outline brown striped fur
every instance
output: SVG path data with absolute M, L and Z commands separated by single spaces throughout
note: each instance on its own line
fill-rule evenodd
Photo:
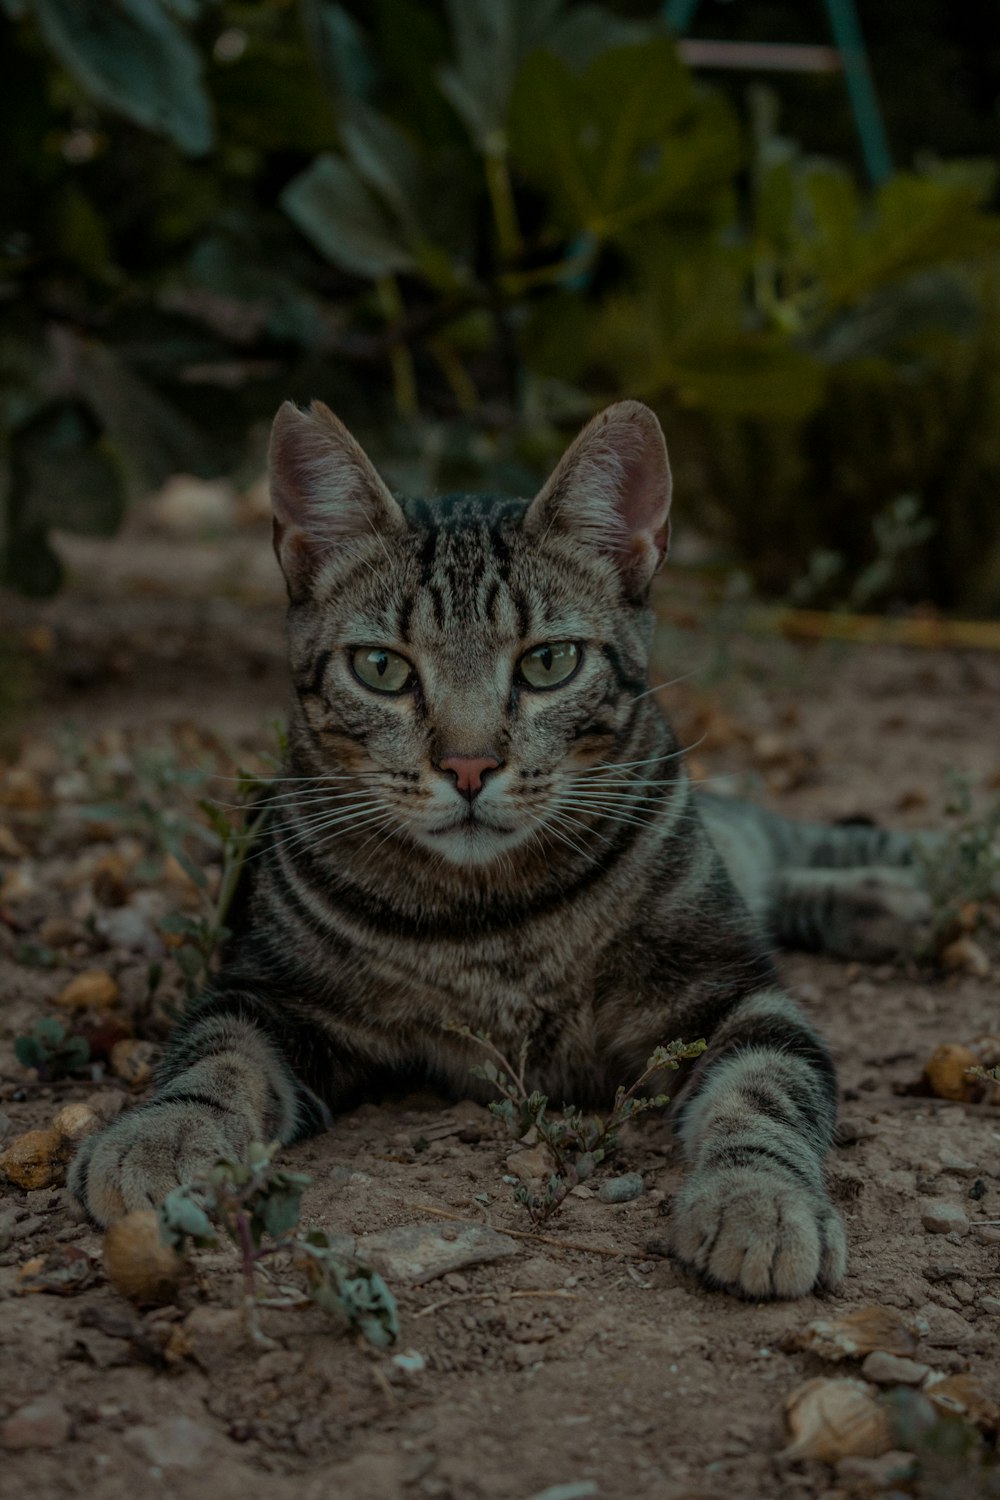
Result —
M 834 1074 L 825 1046 L 778 986 L 764 930 L 820 943 L 838 912 L 843 946 L 896 939 L 877 922 L 912 921 L 909 847 L 871 830 L 807 829 L 691 793 L 677 742 L 647 686 L 648 584 L 666 549 L 670 478 L 659 424 L 645 407 L 626 401 L 591 422 L 533 503 L 473 496 L 398 503 L 341 424 L 323 407 L 279 412 L 271 451 L 276 547 L 289 587 L 288 643 L 294 684 L 287 771 L 271 788 L 267 850 L 258 862 L 246 925 L 214 986 L 179 1027 L 153 1098 L 85 1146 L 72 1169 L 75 1192 L 100 1223 L 161 1198 L 175 1183 L 255 1137 L 289 1141 L 390 1079 L 423 1079 L 454 1095 L 490 1092 L 469 1076 L 476 1049 L 444 1027 L 460 1022 L 514 1052 L 528 1038 L 530 1083 L 556 1099 L 599 1105 L 642 1068 L 655 1044 L 705 1036 L 710 1048 L 680 1088 L 678 1126 L 691 1172 L 672 1212 L 676 1255 L 710 1282 L 750 1296 L 796 1295 L 838 1282 L 844 1267 L 844 1234 L 823 1186 L 823 1160 L 835 1122 Z M 583 655 L 574 677 L 539 691 L 519 679 L 518 659 L 533 645 L 576 641 Z M 367 686 L 351 671 L 353 649 L 388 648 L 413 665 L 412 686 L 394 697 Z M 453 755 L 496 759 L 473 802 L 439 764 Z M 832 870 L 828 881 L 819 868 L 878 864 L 877 891 Z M 796 871 L 809 887 L 797 919 L 787 915 Z

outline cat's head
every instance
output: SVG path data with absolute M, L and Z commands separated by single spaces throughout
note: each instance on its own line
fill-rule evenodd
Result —
M 304 412 L 286 402 L 275 419 L 270 457 L 275 549 L 288 585 L 291 665 L 298 703 L 292 726 L 296 757 L 323 781 L 333 819 L 324 832 L 370 830 L 381 838 L 400 834 L 456 865 L 486 865 L 540 841 L 554 848 L 579 846 L 581 833 L 615 809 L 615 767 L 642 757 L 640 725 L 650 627 L 646 596 L 667 549 L 671 478 L 662 432 L 651 410 L 628 400 L 598 415 L 575 440 L 537 497 L 530 502 L 483 496 L 451 496 L 416 502 L 395 500 L 345 426 L 321 403 Z

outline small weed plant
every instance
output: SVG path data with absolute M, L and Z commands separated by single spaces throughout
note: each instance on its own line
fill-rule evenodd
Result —
M 967 925 L 965 913 L 996 897 L 1000 891 L 1000 797 L 984 810 L 974 810 L 971 788 L 967 777 L 952 774 L 946 810 L 956 822 L 943 835 L 933 840 L 916 840 L 916 855 L 932 903 L 931 946 L 936 952 L 953 937 L 956 931 Z
M 529 1043 L 522 1043 L 515 1066 L 488 1037 L 456 1023 L 447 1029 L 479 1045 L 486 1059 L 471 1068 L 472 1075 L 493 1085 L 501 1097 L 489 1103 L 490 1110 L 503 1121 L 511 1137 L 521 1140 L 531 1132 L 550 1151 L 555 1167 L 540 1192 L 523 1182 L 515 1188 L 515 1200 L 524 1205 L 535 1225 L 543 1222 L 553 1214 L 573 1187 L 591 1177 L 598 1166 L 616 1149 L 620 1127 L 650 1109 L 663 1108 L 669 1101 L 668 1094 L 645 1092 L 659 1073 L 676 1070 L 683 1061 L 699 1057 L 706 1047 L 705 1040 L 688 1043 L 678 1040 L 655 1049 L 639 1077 L 630 1085 L 618 1087 L 611 1111 L 604 1117 L 587 1113 L 568 1103 L 556 1116 L 549 1113 L 549 1097 L 536 1090 L 529 1090 L 526 1080 Z
M 397 1341 L 399 1326 L 395 1299 L 383 1279 L 370 1268 L 337 1252 L 321 1230 L 304 1230 L 299 1225 L 302 1193 L 311 1180 L 308 1175 L 286 1171 L 273 1164 L 274 1148 L 254 1142 L 241 1163 L 221 1159 L 205 1177 L 172 1190 L 158 1210 L 162 1240 L 183 1255 L 192 1248 L 217 1247 L 220 1233 L 235 1245 L 239 1253 L 248 1328 L 256 1342 L 267 1342 L 256 1321 L 260 1307 L 287 1307 L 315 1304 L 362 1334 L 371 1344 L 383 1349 Z M 264 1266 L 275 1260 L 284 1268 L 299 1272 L 305 1285 L 279 1284 Z M 273 1295 L 260 1291 L 262 1275 L 275 1289 Z
M 87 1067 L 91 1054 L 90 1044 L 84 1036 L 68 1032 L 62 1021 L 55 1016 L 46 1016 L 37 1022 L 30 1035 L 18 1036 L 14 1043 L 16 1057 L 24 1067 L 36 1069 L 40 1080 L 47 1083 L 67 1078 Z

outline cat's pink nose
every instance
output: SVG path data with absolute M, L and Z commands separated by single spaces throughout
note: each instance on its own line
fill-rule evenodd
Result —
M 456 789 L 471 801 L 482 790 L 483 778 L 488 772 L 499 768 L 502 763 L 498 757 L 492 755 L 476 756 L 447 755 L 435 762 L 439 770 L 454 774 Z

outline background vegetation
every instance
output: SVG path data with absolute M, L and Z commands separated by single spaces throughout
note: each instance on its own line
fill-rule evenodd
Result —
M 34 594 L 59 586 L 52 528 L 111 533 L 129 498 L 179 470 L 250 478 L 259 470 L 267 422 L 281 398 L 323 395 L 357 430 L 401 489 L 476 485 L 526 492 L 581 418 L 619 394 L 647 399 L 664 420 L 688 515 L 765 587 L 818 601 L 844 593 L 835 578 L 883 553 L 886 528 L 908 527 L 903 593 L 971 611 L 1000 608 L 1000 230 L 991 157 L 923 158 L 872 194 L 861 189 L 845 161 L 808 155 L 782 133 L 771 93 L 710 87 L 685 70 L 653 4 L 608 6 L 561 0 L 0 0 L 0 79 L 5 105 L 0 360 L 0 567 L 5 581 Z M 987 151 L 991 140 L 962 125 L 953 108 L 938 133 L 959 151 Z M 912 92 L 902 79 L 887 111 L 904 136 L 915 128 Z M 809 91 L 831 86 L 803 81 L 789 100 L 798 128 L 810 126 Z M 838 146 L 837 111 L 817 116 L 809 145 Z M 767 35 L 780 30 L 779 6 L 749 7 Z

